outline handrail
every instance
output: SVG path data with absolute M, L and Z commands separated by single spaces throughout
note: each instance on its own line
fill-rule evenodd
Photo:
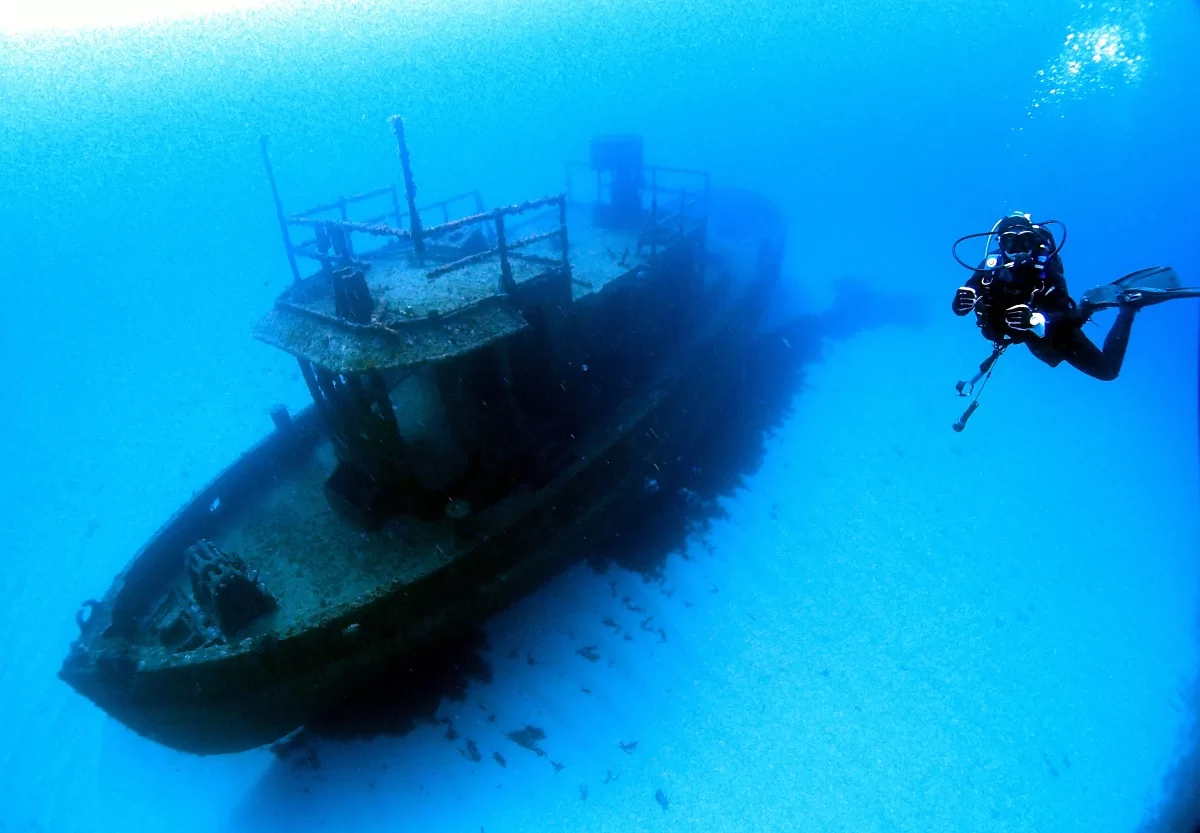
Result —
M 484 210 L 483 200 L 478 190 L 471 190 L 442 199 L 428 204 L 419 208 L 418 211 L 423 212 L 437 208 L 441 208 L 443 213 L 443 222 L 449 222 L 449 206 L 454 203 L 469 198 L 473 198 L 475 205 L 476 213 L 482 213 Z
M 294 216 L 288 219 L 288 224 L 298 226 L 328 228 L 337 228 L 348 231 L 353 231 L 378 236 L 390 236 L 400 238 L 411 238 L 411 231 L 382 224 L 361 223 L 347 220 L 328 220 L 315 218 Z
M 378 197 L 396 191 L 395 185 L 391 185 L 347 197 L 339 197 L 336 201 L 319 205 L 291 215 L 289 219 L 307 216 L 336 209 L 343 210 L 349 205 Z
M 554 195 L 504 206 L 421 230 L 422 237 L 428 240 L 467 226 L 491 222 L 495 224 L 497 245 L 488 249 L 433 268 L 425 274 L 430 280 L 499 254 L 501 262 L 501 283 L 506 292 L 514 288 L 508 253 L 555 237 L 562 240 L 561 264 L 568 274 L 570 270 L 568 235 L 566 224 L 566 194 Z M 412 231 L 379 223 L 367 223 L 293 215 L 287 219 L 286 224 L 314 228 L 328 236 L 331 229 L 399 239 L 412 239 Z M 535 234 L 512 242 L 505 241 L 504 218 L 523 214 L 536 209 L 554 205 L 559 206 L 559 228 Z M 321 243 L 314 239 L 291 247 L 295 254 L 327 263 L 329 257 Z
M 499 247 L 493 247 L 442 265 L 430 270 L 426 273 L 426 277 L 431 280 L 440 276 L 460 269 L 477 262 L 485 260 L 495 255 L 500 251 Z
M 672 211 L 656 218 L 656 222 L 660 227 L 681 218 L 686 208 L 697 204 L 701 202 L 700 197 L 696 196 L 683 199 L 680 210 Z
M 528 246 L 541 241 L 559 236 L 562 232 L 560 228 L 545 232 L 536 234 L 507 244 L 507 248 L 511 251 Z
M 444 233 L 469 224 L 483 223 L 491 219 L 495 224 L 497 245 L 488 249 L 433 268 L 425 274 L 431 280 L 494 256 L 499 255 L 501 263 L 501 285 L 505 292 L 511 292 L 515 287 L 508 258 L 510 252 L 539 242 L 557 237 L 562 240 L 561 264 L 568 275 L 570 271 L 568 236 L 566 224 L 566 197 L 564 193 L 504 206 L 426 230 L 426 236 Z M 536 234 L 511 242 L 506 241 L 504 218 L 551 205 L 557 205 L 559 209 L 559 228 Z
M 395 185 L 390 185 L 347 197 L 340 197 L 335 201 L 325 203 L 288 215 L 288 219 L 308 218 L 326 211 L 338 210 L 344 214 L 346 206 L 390 194 L 393 198 L 394 210 L 390 213 L 396 217 L 398 226 L 409 213 L 399 209 L 398 192 Z M 418 208 L 419 213 L 441 208 L 443 212 L 443 217 L 448 220 L 448 207 L 456 202 L 470 198 L 474 200 L 477 212 L 482 211 L 482 198 L 477 190 L 471 190 L 423 205 Z M 379 220 L 389 215 L 385 214 L 379 216 Z M 349 219 L 343 215 L 342 220 Z
M 439 266 L 427 272 L 427 278 L 433 279 L 465 267 L 473 263 L 485 260 L 501 252 L 501 248 L 496 246 Z M 504 248 L 508 253 L 548 239 L 559 237 L 562 233 L 561 228 L 533 235 L 514 242 L 506 242 Z
M 503 216 L 513 216 L 557 202 L 562 199 L 562 195 L 554 195 L 511 205 L 503 206 L 426 229 L 423 232 L 426 237 L 447 233 L 466 225 L 482 223 L 494 219 L 496 212 L 502 212 Z
M 668 166 L 654 165 L 645 166 L 647 170 L 688 175 L 698 176 L 707 180 L 711 178 L 710 172 L 702 170 L 696 169 L 677 168 Z
M 565 215 L 567 194 L 563 193 L 496 208 L 423 229 L 422 237 L 428 240 L 468 226 L 495 222 L 497 245 L 488 249 L 433 268 L 426 273 L 427 278 L 433 279 L 499 254 L 501 259 L 502 283 L 507 289 L 511 288 L 511 267 L 508 261 L 508 252 L 559 236 L 564 240 L 562 263 L 569 273 L 569 264 Z M 686 228 L 687 209 L 707 201 L 707 195 L 688 194 L 684 188 L 677 190 L 656 184 L 658 171 L 705 175 L 701 172 L 655 166 L 646 166 L 652 177 L 649 187 L 651 205 L 645 228 L 639 238 L 639 252 L 648 235 L 652 259 L 658 252 L 658 231 L 677 221 L 682 234 Z M 505 240 L 503 219 L 554 204 L 560 205 L 560 228 L 511 242 Z M 412 231 L 379 223 L 368 223 L 292 215 L 286 224 L 324 229 L 327 234 L 331 228 L 400 240 L 412 239 Z M 292 247 L 297 255 L 325 262 L 329 259 L 315 239 Z M 678 193 L 678 209 L 659 214 L 659 193 Z M 445 204 L 472 194 L 467 192 L 432 205 Z M 319 251 L 311 251 L 314 244 Z
M 423 229 L 422 234 L 425 238 L 448 233 L 464 226 L 486 222 L 495 218 L 496 212 L 501 212 L 503 216 L 512 216 L 558 202 L 562 199 L 562 195 L 554 195 L 498 208 Z M 288 225 L 334 228 L 380 236 L 392 236 L 400 238 L 411 238 L 411 231 L 379 223 L 365 223 L 352 221 L 315 218 L 305 216 L 293 215 L 288 218 Z
M 697 169 L 680 168 L 661 165 L 648 165 L 642 164 L 643 171 L 651 172 L 655 171 L 669 173 L 698 176 L 704 178 L 709 178 L 712 174 L 708 171 Z M 583 168 L 590 171 L 594 170 L 590 162 L 576 160 L 565 163 L 568 168 Z
M 671 191 L 675 190 L 664 186 L 660 189 L 655 183 L 657 173 L 664 173 L 698 177 L 704 181 L 703 191 L 706 199 L 711 190 L 711 173 L 703 170 L 656 165 L 642 165 L 642 172 L 651 174 L 651 184 L 649 188 L 652 191 L 656 190 Z M 590 172 L 594 170 L 589 162 L 572 161 L 565 163 L 568 181 L 568 195 L 570 191 L 570 170 L 575 169 L 583 169 Z M 595 171 L 598 175 L 601 171 Z
M 651 205 L 638 238 L 637 251 L 639 255 L 648 235 L 649 239 L 651 261 L 657 256 L 659 230 L 668 230 L 671 225 L 678 221 L 678 232 L 681 239 L 687 235 L 687 209 L 702 202 L 707 210 L 709 195 L 709 180 L 705 176 L 705 190 L 703 196 L 693 195 L 689 198 L 687 190 L 681 186 L 678 190 L 678 209 L 660 215 L 658 205 L 658 193 L 671 193 L 675 189 L 661 188 L 657 185 L 657 173 L 661 170 L 676 172 L 684 169 L 670 169 L 659 166 L 650 168 L 651 176 Z

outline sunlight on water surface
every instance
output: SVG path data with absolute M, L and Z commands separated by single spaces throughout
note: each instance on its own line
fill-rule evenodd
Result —
M 36 3 L 0 3 L 0 34 L 14 34 L 50 30 L 64 31 L 135 26 L 153 21 L 166 21 L 276 6 L 297 5 L 274 0 L 108 0 L 102 3 L 91 0 L 44 0 Z
M 1086 3 L 1081 5 L 1078 17 L 1068 28 L 1061 50 L 1038 75 L 1038 89 L 1027 110 L 1030 116 L 1054 109 L 1063 101 L 1077 101 L 1097 91 L 1109 91 L 1136 84 L 1142 72 L 1147 29 L 1145 19 L 1153 4 L 1124 5 Z

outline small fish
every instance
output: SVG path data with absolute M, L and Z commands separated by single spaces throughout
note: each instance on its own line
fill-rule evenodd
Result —
M 577 649 L 576 653 L 590 661 L 594 662 L 600 658 L 600 655 L 595 651 L 596 645 L 590 645 Z
M 474 762 L 480 762 L 482 758 L 475 742 L 469 739 L 465 741 L 466 745 L 466 749 L 460 749 L 460 754 Z
M 506 733 L 506 737 L 522 747 L 534 752 L 539 757 L 546 757 L 546 752 L 537 746 L 538 742 L 546 740 L 545 731 L 538 727 L 526 724 L 522 730 L 515 730 Z
M 662 809 L 665 814 L 669 806 L 669 801 L 662 790 L 658 789 L 655 795 L 655 799 Z
M 550 762 L 554 769 L 556 775 L 565 768 L 565 765 L 555 761 L 551 760 Z
M 504 757 L 498 752 L 493 752 L 493 758 L 501 767 L 506 768 L 506 761 Z
M 619 779 L 619 774 L 614 776 L 611 769 L 606 770 L 606 777 L 603 783 L 606 784 L 613 782 Z
M 627 754 L 632 754 L 638 745 L 638 741 L 634 741 L 628 744 L 620 742 L 618 743 L 618 747 Z
M 445 734 L 445 739 L 452 742 L 457 739 L 459 735 L 452 725 L 449 725 Z

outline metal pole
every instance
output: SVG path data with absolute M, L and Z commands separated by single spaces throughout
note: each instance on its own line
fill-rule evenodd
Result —
M 390 193 L 397 227 L 402 227 L 403 223 L 403 217 L 398 198 L 398 193 L 396 188 L 393 184 L 390 189 Z
M 291 241 L 286 218 L 278 191 L 276 182 L 268 151 L 268 138 L 265 134 L 260 139 L 260 146 L 267 174 L 289 264 L 293 275 L 294 283 L 299 283 L 301 279 L 300 273 L 297 265 Z
M 398 143 L 398 151 L 403 171 L 405 190 L 410 216 L 410 227 L 414 249 L 419 259 L 423 257 L 424 249 L 420 217 L 417 208 L 415 196 L 415 186 L 410 165 L 409 151 L 406 144 L 403 120 L 397 115 L 391 117 L 391 124 Z
M 501 273 L 500 282 L 502 290 L 508 294 L 515 294 L 515 285 L 509 261 L 506 240 L 504 217 L 502 209 L 497 208 L 494 212 L 497 240 L 501 265 Z
M 567 198 L 564 194 L 559 201 L 560 232 L 562 249 L 563 267 L 569 283 L 570 279 L 569 244 L 568 239 L 567 216 Z
M 651 216 L 651 261 L 656 255 L 657 245 L 657 171 L 652 169 L 652 183 L 651 187 L 652 193 Z

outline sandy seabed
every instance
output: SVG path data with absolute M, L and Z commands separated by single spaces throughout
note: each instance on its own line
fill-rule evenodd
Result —
M 182 756 L 136 737 L 74 694 L 53 676 L 72 633 L 75 599 L 98 594 L 134 548 L 199 483 L 177 483 L 185 451 L 168 440 L 132 484 L 95 491 L 86 471 L 70 489 L 49 473 L 8 501 L 16 521 L 0 616 L 7 647 L 0 673 L 7 713 L 0 725 L 0 829 L 17 831 L 487 831 L 1104 831 L 1132 831 L 1155 800 L 1192 717 L 1185 694 L 1197 668 L 1197 511 L 1194 363 L 1164 371 L 1136 342 L 1119 387 L 1042 367 L 1025 354 L 1006 355 L 965 433 L 949 430 L 964 404 L 952 387 L 987 351 L 976 341 L 949 335 L 933 350 L 929 331 L 883 329 L 830 345 L 758 470 L 725 504 L 729 516 L 668 560 L 661 583 L 616 569 L 603 576 L 579 565 L 487 624 L 492 682 L 469 684 L 464 701 L 443 701 L 439 711 L 459 736 L 448 741 L 446 724 L 422 725 L 405 737 L 319 745 L 320 768 L 281 761 L 265 750 L 218 758 Z M 227 435 L 200 456 L 220 466 L 249 440 Z M 528 724 L 544 730 L 540 756 L 505 737 Z M 225 402 L 221 406 L 243 417 L 259 403 Z M 1192 419 L 1174 409 L 1191 396 Z M 594 645 L 595 661 L 577 652 Z

